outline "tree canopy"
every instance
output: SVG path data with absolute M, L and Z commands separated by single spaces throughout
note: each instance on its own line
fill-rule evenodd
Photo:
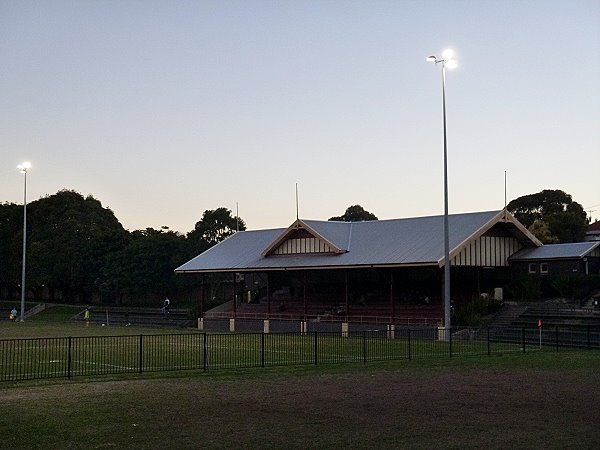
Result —
M 246 229 L 245 223 L 241 218 L 232 216 L 231 210 L 221 207 L 214 210 L 208 210 L 204 211 L 201 220 L 196 223 L 194 229 L 186 236 L 197 253 L 204 251 L 233 234 L 236 230 L 243 231 Z
M 347 208 L 344 214 L 341 216 L 330 217 L 329 221 L 337 221 L 354 222 L 361 221 L 378 220 L 378 218 L 373 214 L 365 210 L 362 206 L 358 205 L 354 205 Z
M 155 304 L 158 298 L 182 292 L 188 284 L 188 280 L 175 276 L 174 269 L 199 253 L 209 248 L 235 232 L 246 228 L 244 221 L 231 215 L 231 211 L 225 208 L 205 211 L 193 230 L 186 235 L 163 228 L 159 230 L 149 228 L 130 232 L 124 229 L 111 210 L 102 206 L 101 202 L 90 195 L 86 197 L 72 190 L 62 190 L 57 193 L 37 200 L 28 204 L 26 285 L 29 297 L 46 298 L 68 302 L 89 303 L 97 301 L 105 303 L 142 303 Z M 18 291 L 21 276 L 23 225 L 23 207 L 12 203 L 0 204 L 0 295 L 8 298 Z
M 588 221 L 586 212 L 580 204 L 572 200 L 572 196 L 560 190 L 544 190 L 538 193 L 526 195 L 513 200 L 507 205 L 507 209 L 524 225 L 544 243 L 558 243 L 578 242 L 583 240 Z

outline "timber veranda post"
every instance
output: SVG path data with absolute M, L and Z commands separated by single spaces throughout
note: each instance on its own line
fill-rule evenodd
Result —
M 203 272 L 202 277 L 201 294 L 200 299 L 199 318 L 203 318 L 204 316 L 204 305 L 205 301 L 206 285 L 206 274 L 204 273 Z
M 237 312 L 237 297 L 236 274 L 235 271 L 232 275 L 232 280 L 233 310 L 233 317 L 236 318 Z
M 305 269 L 303 272 L 303 300 L 304 316 L 304 320 L 307 320 L 308 308 L 306 292 L 307 278 L 307 273 Z
M 344 269 L 345 287 L 345 311 L 346 321 L 348 320 L 347 317 L 349 313 L 349 278 L 348 269 Z
M 266 277 L 267 297 L 267 319 L 270 319 L 271 313 L 271 300 L 270 281 L 269 272 L 266 272 Z
M 394 295 L 393 288 L 394 284 L 393 281 L 393 269 L 390 269 L 389 279 L 390 287 L 390 306 L 391 324 L 393 324 L 395 319 L 395 305 L 393 299 L 393 293 Z

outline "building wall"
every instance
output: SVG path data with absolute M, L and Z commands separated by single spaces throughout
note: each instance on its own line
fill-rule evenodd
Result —
M 463 249 L 451 260 L 451 266 L 482 267 L 509 267 L 508 257 L 520 250 L 523 246 L 516 238 L 505 236 L 494 236 L 484 235 L 470 243 Z

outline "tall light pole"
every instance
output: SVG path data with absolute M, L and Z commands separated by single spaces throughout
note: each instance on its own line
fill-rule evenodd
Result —
M 24 190 L 23 213 L 23 245 L 22 268 L 21 293 L 21 308 L 20 321 L 23 322 L 25 317 L 25 298 L 26 288 L 25 284 L 26 270 L 26 241 L 27 219 L 27 175 L 28 171 L 31 167 L 31 162 L 24 162 L 16 167 L 24 174 Z
M 442 70 L 442 86 L 443 108 L 443 136 L 444 158 L 444 327 L 447 331 L 451 328 L 451 309 L 450 286 L 450 268 L 449 245 L 448 205 L 448 184 L 447 161 L 447 138 L 446 115 L 446 67 L 451 69 L 456 67 L 456 62 L 454 58 L 454 52 L 450 49 L 443 51 L 441 59 L 435 56 L 428 56 L 426 61 L 441 64 Z

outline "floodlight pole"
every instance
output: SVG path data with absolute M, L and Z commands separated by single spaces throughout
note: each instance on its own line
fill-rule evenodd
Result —
M 446 104 L 446 73 L 445 62 L 442 62 L 442 77 L 443 99 L 443 126 L 444 160 L 444 326 L 448 331 L 451 327 L 451 309 L 450 276 L 449 238 L 449 221 L 448 217 L 449 213 L 448 202 L 448 189 L 447 148 Z
M 26 275 L 26 241 L 27 219 L 27 175 L 30 164 L 26 162 L 18 166 L 18 168 L 24 175 L 24 190 L 23 213 L 23 245 L 22 268 L 21 291 L 21 303 L 20 322 L 24 322 L 25 314 Z
M 444 328 L 449 331 L 451 327 L 451 300 L 450 277 L 450 260 L 449 237 L 448 184 L 447 128 L 446 115 L 446 64 L 450 62 L 454 65 L 453 52 L 447 50 L 442 54 L 442 58 L 439 59 L 435 56 L 428 56 L 427 61 L 437 64 L 441 62 L 442 70 L 442 89 L 443 111 L 443 141 L 444 163 Z

